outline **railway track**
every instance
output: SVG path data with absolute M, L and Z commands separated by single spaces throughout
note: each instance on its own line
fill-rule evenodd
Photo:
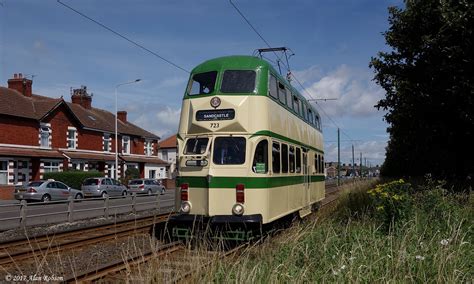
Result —
M 221 251 L 189 250 L 180 243 L 171 243 L 165 245 L 161 244 L 156 247 L 136 253 L 118 260 L 96 267 L 92 270 L 66 277 L 65 282 L 91 282 L 99 280 L 122 281 L 127 278 L 133 282 L 179 282 L 196 273 L 197 273 L 217 258 L 222 258 L 236 253 L 243 248 L 239 247 L 226 251 Z M 76 249 L 98 243 L 110 241 L 123 239 L 133 235 L 144 234 L 149 234 L 151 227 L 156 223 L 167 221 L 169 214 L 150 217 L 137 220 L 120 222 L 112 225 L 100 226 L 61 233 L 57 233 L 51 236 L 43 236 L 32 239 L 12 241 L 0 244 L 0 266 L 5 267 L 15 265 L 32 258 L 50 253 Z M 321 205 L 323 207 L 337 200 L 339 188 L 335 184 L 326 186 L 326 196 Z M 154 275 L 155 279 L 144 279 L 139 269 L 143 269 L 145 263 L 149 263 L 149 267 L 154 268 L 153 272 L 147 275 Z M 132 275 L 139 275 L 139 279 L 131 279 Z
M 187 249 L 180 241 L 166 246 L 159 247 L 154 251 L 149 251 L 145 252 L 140 256 L 132 256 L 127 259 L 108 264 L 94 271 L 90 271 L 66 280 L 69 283 L 80 282 L 103 281 L 108 282 L 123 281 L 125 278 L 132 282 L 161 282 L 172 283 L 185 282 L 186 278 L 200 271 L 217 259 L 220 259 L 238 253 L 242 248 L 247 246 L 247 243 L 227 251 L 208 251 Z M 326 197 L 320 206 L 324 207 L 337 200 L 339 189 L 336 185 L 329 185 L 326 189 Z M 151 279 L 147 279 L 140 270 L 144 263 L 149 263 L 149 266 L 157 268 L 151 274 L 155 278 Z M 132 275 L 139 275 L 132 278 Z
M 161 215 L 128 221 L 122 221 L 114 224 L 97 226 L 49 235 L 32 238 L 17 240 L 6 242 L 0 244 L 0 265 L 4 267 L 12 265 L 17 265 L 22 262 L 39 256 L 82 247 L 89 245 L 129 236 L 133 234 L 148 233 L 154 224 L 167 220 L 168 214 Z

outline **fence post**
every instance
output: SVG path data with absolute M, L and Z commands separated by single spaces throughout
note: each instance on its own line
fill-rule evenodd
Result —
M 74 198 L 71 196 L 69 196 L 68 199 L 68 222 L 72 222 L 74 221 L 73 217 L 74 205 Z
M 158 214 L 160 214 L 160 199 L 161 193 L 157 193 L 156 198 L 156 207 L 157 207 L 156 209 L 158 210 Z
M 107 220 L 109 216 L 109 196 L 107 195 L 104 200 L 104 216 Z
M 135 192 L 132 195 L 132 213 L 135 214 L 136 214 L 136 196 L 137 196 Z
M 21 200 L 20 204 L 20 214 L 21 220 L 20 218 L 20 223 L 23 227 L 26 226 L 27 210 L 27 201 L 25 200 Z

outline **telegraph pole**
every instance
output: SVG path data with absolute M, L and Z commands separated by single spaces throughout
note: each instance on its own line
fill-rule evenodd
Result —
M 338 181 L 337 183 L 339 187 L 340 183 L 340 131 L 338 127 L 337 131 L 338 143 L 338 168 L 337 166 L 338 170 Z
M 352 169 L 353 177 L 354 179 L 356 175 L 355 174 L 355 167 L 354 152 L 354 146 L 352 143 Z
M 363 174 L 362 176 L 362 152 L 360 152 L 360 168 L 359 166 L 360 170 L 360 176 L 362 179 Z

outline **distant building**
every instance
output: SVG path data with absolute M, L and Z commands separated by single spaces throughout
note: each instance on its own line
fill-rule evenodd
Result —
M 15 74 L 13 78 L 8 80 L 8 88 L 0 87 L 0 187 L 11 186 L 33 180 L 43 179 L 43 173 L 62 171 L 70 169 L 81 170 L 97 170 L 110 177 L 114 177 L 115 167 L 115 115 L 107 111 L 92 107 L 92 95 L 88 94 L 86 87 L 73 90 L 71 96 L 71 102 L 67 102 L 62 98 L 53 98 L 32 94 L 32 80 L 25 78 L 20 74 Z M 168 164 L 157 157 L 159 137 L 127 121 L 127 111 L 118 111 L 118 144 L 119 162 L 118 177 L 122 177 L 127 168 L 137 168 L 141 177 L 159 178 L 159 173 L 164 172 Z
M 175 134 L 163 140 L 159 143 L 158 156 L 160 159 L 168 163 L 165 176 L 168 178 L 175 178 L 176 173 L 177 169 L 176 165 L 177 157 L 177 135 Z

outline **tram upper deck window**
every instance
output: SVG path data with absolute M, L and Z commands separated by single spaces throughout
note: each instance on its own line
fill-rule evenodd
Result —
M 207 138 L 192 138 L 188 139 L 185 146 L 184 153 L 185 155 L 189 155 L 204 154 L 206 151 L 209 139 Z
M 278 99 L 277 87 L 277 83 L 276 78 L 272 75 L 270 75 L 269 84 L 269 90 L 270 96 L 271 96 L 276 99 Z
M 278 89 L 279 95 L 279 99 L 282 104 L 284 104 L 286 103 L 287 97 L 286 99 L 287 93 L 285 87 L 282 83 L 278 83 Z
M 225 70 L 223 76 L 221 90 L 224 93 L 252 93 L 255 88 L 256 72 L 251 70 Z
M 241 137 L 217 137 L 214 141 L 213 160 L 214 164 L 221 165 L 229 165 L 242 164 L 245 162 L 246 142 L 245 138 Z
M 217 71 L 211 71 L 209 72 L 194 74 L 188 85 L 188 94 L 191 95 L 196 95 L 209 94 L 213 92 L 214 91 L 217 74 Z

